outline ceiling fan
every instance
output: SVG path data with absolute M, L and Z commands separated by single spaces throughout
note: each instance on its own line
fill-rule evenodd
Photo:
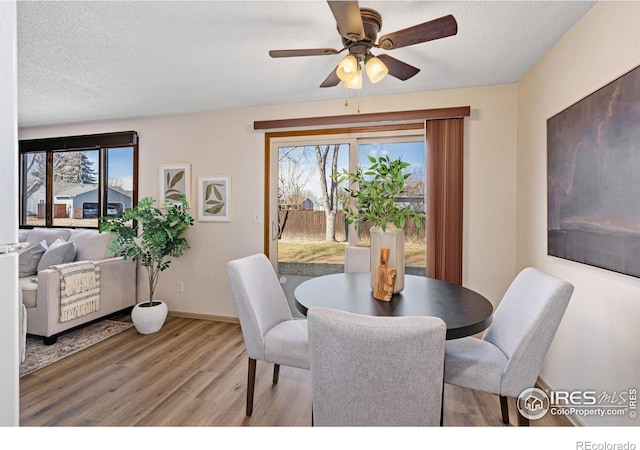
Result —
M 360 8 L 358 1 L 327 1 L 337 23 L 337 29 L 342 39 L 343 48 L 339 50 L 332 48 L 269 50 L 269 55 L 274 58 L 308 56 L 333 55 L 347 50 L 348 54 L 322 83 L 319 87 L 333 87 L 344 81 L 347 88 L 360 89 L 362 85 L 362 71 L 359 63 L 364 62 L 366 72 L 370 80 L 375 84 L 388 74 L 403 81 L 415 76 L 421 70 L 386 54 L 376 56 L 371 53 L 372 48 L 391 50 L 451 36 L 457 34 L 457 23 L 452 14 L 407 28 L 377 37 L 382 25 L 381 15 L 375 10 L 368 8 Z

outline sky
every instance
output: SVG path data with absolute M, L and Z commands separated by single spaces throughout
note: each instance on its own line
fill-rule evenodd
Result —
M 361 152 L 359 156 L 360 164 L 364 167 L 370 164 L 366 156 L 368 155 L 376 157 L 387 155 L 393 160 L 400 158 L 404 161 L 409 163 L 413 166 L 417 166 L 424 168 L 425 159 L 424 152 L 424 142 L 406 142 L 404 143 L 367 144 L 360 144 L 360 148 Z
M 133 186 L 133 151 L 132 147 L 125 147 L 121 148 L 117 148 L 109 149 L 109 162 L 108 173 L 109 179 L 117 179 L 122 181 L 122 188 L 126 190 L 132 190 Z M 87 151 L 86 153 L 88 158 L 93 164 L 93 169 L 98 173 L 98 151 Z
M 364 168 L 372 165 L 367 158 L 368 155 L 375 157 L 387 155 L 393 160 L 400 158 L 404 161 L 413 165 L 406 170 L 410 171 L 414 167 L 421 169 L 423 173 L 425 165 L 424 142 L 421 141 L 417 142 L 405 142 L 377 144 L 359 144 L 360 151 L 358 164 Z M 317 168 L 317 163 L 315 156 L 306 161 L 300 160 L 301 163 L 306 163 L 310 165 L 310 169 L 314 171 L 306 187 L 316 196 L 316 200 L 321 200 L 321 195 L 319 174 Z M 340 147 L 338 159 L 338 171 L 348 167 L 348 145 L 345 144 Z M 310 154 L 314 156 L 314 146 L 304 147 L 309 150 Z

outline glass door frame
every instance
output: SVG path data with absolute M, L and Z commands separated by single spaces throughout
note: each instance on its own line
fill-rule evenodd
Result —
M 419 124 L 405 124 L 401 126 L 373 127 L 367 127 L 361 130 L 318 130 L 302 134 L 299 132 L 288 135 L 284 133 L 266 133 L 265 138 L 265 176 L 265 209 L 264 250 L 277 272 L 278 266 L 278 244 L 277 237 L 279 233 L 278 216 L 278 183 L 279 147 L 285 147 L 310 145 L 349 144 L 349 171 L 355 171 L 358 165 L 359 151 L 359 144 L 382 143 L 397 142 L 401 139 L 405 141 L 414 142 L 422 141 L 425 145 L 425 165 L 427 160 L 426 142 L 423 122 Z M 348 239 L 348 246 L 358 246 L 358 234 L 353 224 L 349 226 Z M 427 194 L 425 189 L 425 203 Z M 328 134 L 327 131 L 336 131 Z M 353 147 L 357 151 L 352 151 Z

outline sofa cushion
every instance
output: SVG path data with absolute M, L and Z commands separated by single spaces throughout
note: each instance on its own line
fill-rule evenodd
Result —
M 76 250 L 75 243 L 72 241 L 67 242 L 60 238 L 59 238 L 51 244 L 43 254 L 37 267 L 37 273 L 54 265 L 62 264 L 72 262 L 75 260 L 76 254 Z
M 39 262 L 47 248 L 46 241 L 42 240 L 26 248 L 19 253 L 19 277 L 23 277 L 36 275 Z
M 46 241 L 47 246 L 51 245 L 56 239 L 60 237 L 66 241 L 68 241 L 71 233 L 71 229 L 59 228 L 51 228 L 37 227 L 29 230 L 26 241 L 34 243 L 44 240 Z
M 28 229 L 19 229 L 18 232 L 18 242 L 23 242 L 27 241 L 28 234 L 30 230 Z
M 21 291 L 22 297 L 22 301 L 23 305 L 29 308 L 36 307 L 37 301 L 37 290 L 38 286 L 37 281 L 37 277 L 30 276 L 28 277 L 19 278 L 19 286 Z
M 108 251 L 108 244 L 116 237 L 108 233 L 99 233 L 98 230 L 84 229 L 74 229 L 71 233 L 69 240 L 74 241 L 76 246 L 76 261 L 99 261 L 111 257 Z

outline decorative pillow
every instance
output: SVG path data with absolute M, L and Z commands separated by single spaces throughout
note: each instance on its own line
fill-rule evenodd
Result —
M 26 239 L 26 241 L 33 242 L 39 242 L 45 239 L 47 246 L 51 245 L 56 239 L 60 237 L 65 240 L 70 240 L 71 229 L 38 227 L 33 227 L 35 228 L 30 229 Z
M 75 260 L 76 252 L 75 242 L 71 241 L 67 242 L 61 238 L 57 238 L 47 249 L 40 260 L 37 267 L 37 273 L 54 265 L 62 264 L 71 262 Z
M 44 240 L 24 249 L 19 255 L 19 277 L 23 277 L 36 275 L 39 262 L 47 248 L 46 241 Z

